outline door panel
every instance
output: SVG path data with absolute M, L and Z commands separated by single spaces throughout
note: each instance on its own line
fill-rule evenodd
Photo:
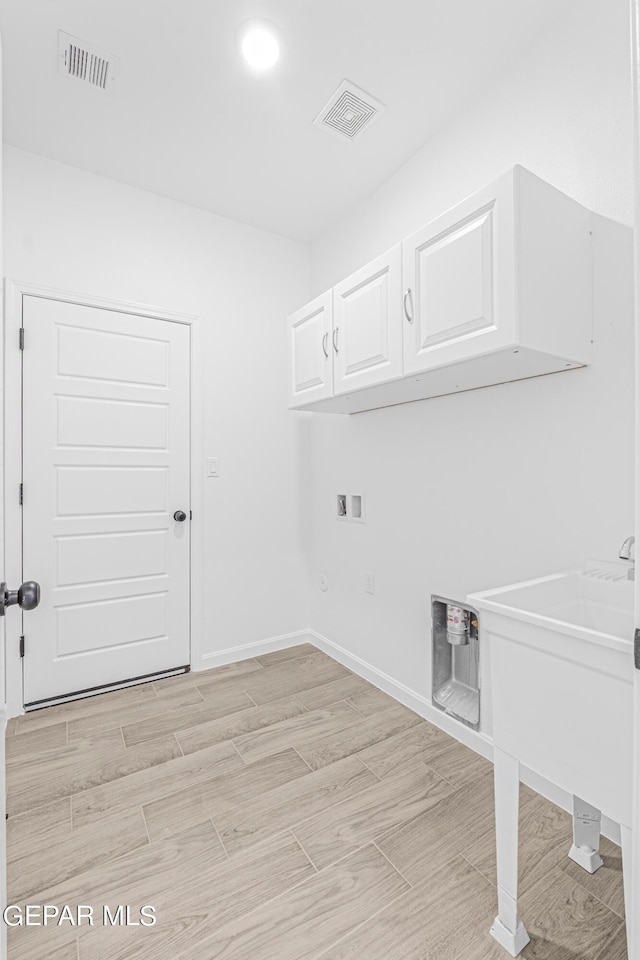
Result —
M 167 610 L 167 592 L 113 599 L 56 607 L 56 654 L 60 658 L 78 655 L 88 652 L 102 651 L 129 644 L 138 644 L 163 638 L 168 633 Z
M 168 346 L 166 342 L 116 331 L 84 328 L 74 325 L 61 324 L 57 325 L 57 369 L 59 374 L 84 380 L 91 379 L 164 387 L 168 387 L 168 367 L 169 361 Z
M 333 326 L 332 313 L 332 291 L 327 291 L 289 317 L 288 324 L 288 343 L 289 407 L 295 407 L 331 396 L 333 391 L 333 365 L 331 339 Z
M 118 534 L 114 533 L 77 536 L 57 536 L 57 580 L 60 587 L 95 582 L 163 575 L 167 565 L 167 530 L 151 530 Z
M 404 374 L 428 371 L 434 367 L 454 363 L 512 344 L 515 334 L 513 186 L 502 179 L 452 209 L 403 242 L 403 282 L 407 292 L 407 314 L 404 324 Z
M 56 466 L 55 485 L 57 497 L 57 512 L 60 517 L 75 517 L 79 519 L 88 514 L 88 525 L 92 528 L 99 524 L 100 517 L 116 514 L 139 516 L 151 513 L 166 513 L 168 509 L 168 467 L 139 468 L 135 467 L 92 467 L 80 465 L 76 466 Z
M 416 319 L 420 327 L 419 338 L 422 349 L 466 333 L 494 325 L 493 265 L 492 230 L 493 210 L 487 210 L 463 225 L 454 227 L 432 242 L 423 245 L 418 253 L 419 271 L 419 288 L 421 292 L 422 308 Z
M 130 401 L 58 396 L 57 401 L 58 446 L 81 446 L 124 448 L 128 447 L 167 450 L 168 406 L 164 404 L 135 403 Z
M 398 245 L 334 287 L 334 326 L 335 330 L 334 383 L 334 394 L 342 394 L 364 387 L 402 377 L 401 263 L 401 249 Z
M 23 297 L 23 315 L 26 344 L 23 359 L 23 569 L 42 584 L 42 604 L 25 618 L 26 637 L 24 665 L 25 704 L 32 703 L 189 664 L 189 522 L 177 523 L 172 514 L 179 509 L 189 512 L 189 404 L 190 330 L 186 325 L 33 296 Z

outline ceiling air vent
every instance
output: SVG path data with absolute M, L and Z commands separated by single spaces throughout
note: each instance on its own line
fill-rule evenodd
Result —
M 345 79 L 315 119 L 314 124 L 334 134 L 352 141 L 356 140 L 364 131 L 385 109 L 384 105 L 356 85 Z
M 60 72 L 67 77 L 106 92 L 112 92 L 118 59 L 60 30 L 59 35 L 59 64 Z

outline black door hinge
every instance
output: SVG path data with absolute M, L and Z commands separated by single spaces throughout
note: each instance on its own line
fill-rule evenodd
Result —
M 19 346 L 20 350 L 24 350 L 25 338 L 25 331 L 24 327 L 21 327 L 19 331 Z
M 24 494 L 23 485 L 22 481 L 19 485 L 19 505 L 23 505 Z
M 193 518 L 193 512 L 191 509 L 189 512 L 190 520 L 194 519 Z
M 634 664 L 636 669 L 640 670 L 640 628 L 636 628 L 634 636 Z
M 25 636 L 23 635 L 21 636 L 20 637 L 20 657 L 24 659 L 25 651 Z

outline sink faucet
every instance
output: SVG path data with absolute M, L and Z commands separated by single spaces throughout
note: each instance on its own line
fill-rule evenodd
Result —
M 629 580 L 635 580 L 635 568 L 634 557 L 635 551 L 634 547 L 635 541 L 635 536 L 630 536 L 625 539 L 619 550 L 619 559 L 629 560 L 632 562 L 632 566 L 628 569 L 627 576 Z

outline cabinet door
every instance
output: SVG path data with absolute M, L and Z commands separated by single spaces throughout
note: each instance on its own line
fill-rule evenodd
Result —
M 456 362 L 507 346 L 514 341 L 515 333 L 514 270 L 514 178 L 508 174 L 494 184 L 455 207 L 403 242 L 404 375 Z
M 332 291 L 328 290 L 288 318 L 288 392 L 289 408 L 295 408 L 319 400 L 331 397 L 333 392 L 333 350 L 331 341 L 332 333 Z
M 334 288 L 334 394 L 344 394 L 357 389 L 402 377 L 401 260 L 401 247 L 398 245 L 353 274 Z

